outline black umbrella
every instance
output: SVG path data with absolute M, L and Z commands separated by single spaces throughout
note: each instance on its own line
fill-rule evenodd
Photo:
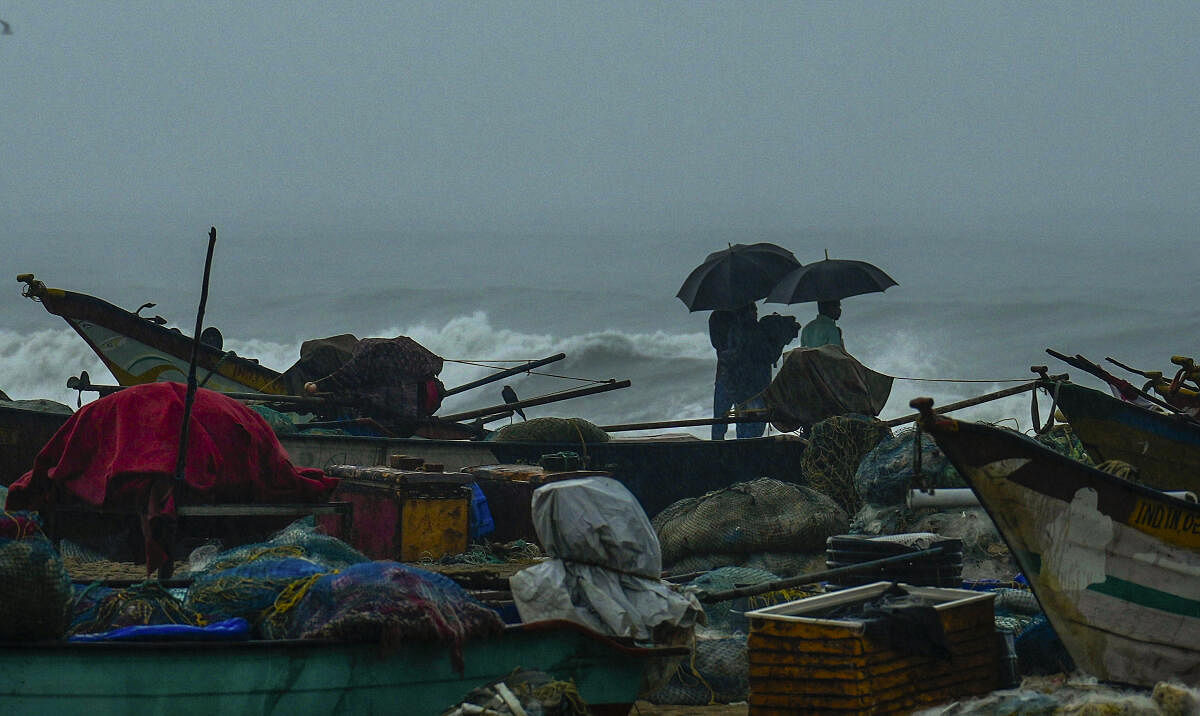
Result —
M 817 301 L 833 301 L 856 295 L 874 292 L 880 292 L 899 284 L 880 269 L 866 262 L 851 260 L 829 259 L 827 255 L 825 259 L 794 270 L 782 277 L 766 298 L 766 302 L 790 304 Z
M 765 297 L 782 277 L 801 265 L 790 251 L 770 243 L 757 243 L 752 245 L 737 244 L 713 253 L 686 278 L 677 295 L 691 311 L 726 309 L 733 310 Z

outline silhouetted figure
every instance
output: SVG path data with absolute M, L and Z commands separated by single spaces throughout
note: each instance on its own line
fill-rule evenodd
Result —
M 519 399 L 513 388 L 506 384 L 502 389 L 502 396 L 507 404 L 519 403 Z M 527 419 L 523 411 L 519 406 L 513 409 L 523 420 Z
M 9 35 L 13 34 L 10 25 L 6 22 L 0 19 L 0 34 L 5 35 Z
M 766 408 L 761 394 L 771 382 L 773 364 L 779 359 L 783 347 L 797 336 L 799 327 L 794 318 L 775 314 L 758 319 L 756 305 L 750 304 L 736 311 L 715 311 L 710 318 L 710 340 L 717 352 L 718 362 L 714 388 L 714 418 L 724 418 L 731 406 L 739 406 L 752 410 Z M 765 432 L 766 422 L 737 423 L 736 432 L 738 438 L 759 437 Z M 712 427 L 712 440 L 724 439 L 727 425 L 715 423 Z

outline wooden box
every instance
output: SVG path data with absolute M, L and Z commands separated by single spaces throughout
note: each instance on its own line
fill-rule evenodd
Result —
M 391 470 L 385 479 L 367 479 L 343 478 L 334 492 L 333 500 L 352 503 L 354 516 L 350 533 L 338 536 L 373 559 L 414 562 L 467 552 L 468 544 L 471 493 L 470 476 L 458 473 L 403 472 Z M 364 469 L 363 478 L 370 474 Z
M 897 651 L 885 638 L 870 635 L 862 619 L 822 617 L 832 610 L 865 603 L 884 595 L 894 583 L 879 582 L 748 612 L 750 627 L 748 647 L 751 716 L 806 713 L 850 713 L 867 714 L 904 713 L 922 707 L 988 692 L 1000 687 L 1001 647 L 994 624 L 993 594 L 968 590 L 898 585 L 905 593 L 931 601 L 949 646 L 949 659 Z

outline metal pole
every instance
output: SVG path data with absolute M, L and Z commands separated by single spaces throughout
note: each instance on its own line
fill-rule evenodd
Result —
M 216 237 L 216 228 L 211 226 L 210 231 L 200 299 L 192 345 L 187 383 L 186 397 L 184 406 L 179 448 L 176 461 L 175 478 L 180 481 L 184 480 L 190 416 L 197 386 L 196 375 L 197 354 L 208 292 L 210 272 Z

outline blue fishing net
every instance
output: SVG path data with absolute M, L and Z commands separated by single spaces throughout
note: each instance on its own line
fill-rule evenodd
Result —
M 35 513 L 19 511 L 0 514 L 0 640 L 41 640 L 61 637 L 69 626 L 72 593 L 70 579 L 59 555 L 41 529 L 40 519 Z
M 202 554 L 197 550 L 189 560 L 189 572 L 193 574 L 222 571 L 262 560 L 277 560 L 291 558 L 304 559 L 326 567 L 326 571 L 344 568 L 350 565 L 370 561 L 368 557 L 339 539 L 318 532 L 311 516 L 296 521 L 271 537 L 268 541 L 249 544 L 221 552 Z
M 69 631 L 70 635 L 100 633 L 131 626 L 178 624 L 195 626 L 200 623 L 200 616 L 184 607 L 181 601 L 173 595 L 158 582 L 149 581 L 126 588 L 113 589 L 95 585 L 85 588 L 78 596 L 76 609 Z
M 280 594 L 294 583 L 317 574 L 329 573 L 331 569 L 306 559 L 290 557 L 279 559 L 262 559 L 222 570 L 203 573 L 195 577 L 184 602 L 185 607 L 201 615 L 207 623 L 238 617 L 257 627 L 267 611 L 273 607 Z
M 271 622 L 281 627 L 279 637 L 379 642 L 387 646 L 410 640 L 437 641 L 448 645 L 456 668 L 462 669 L 462 644 L 469 639 L 499 633 L 504 627 L 497 613 L 470 596 L 462 588 L 447 577 L 399 563 L 379 561 L 353 565 L 338 573 L 313 578 L 309 584 L 295 583 L 289 595 L 281 595 Z

